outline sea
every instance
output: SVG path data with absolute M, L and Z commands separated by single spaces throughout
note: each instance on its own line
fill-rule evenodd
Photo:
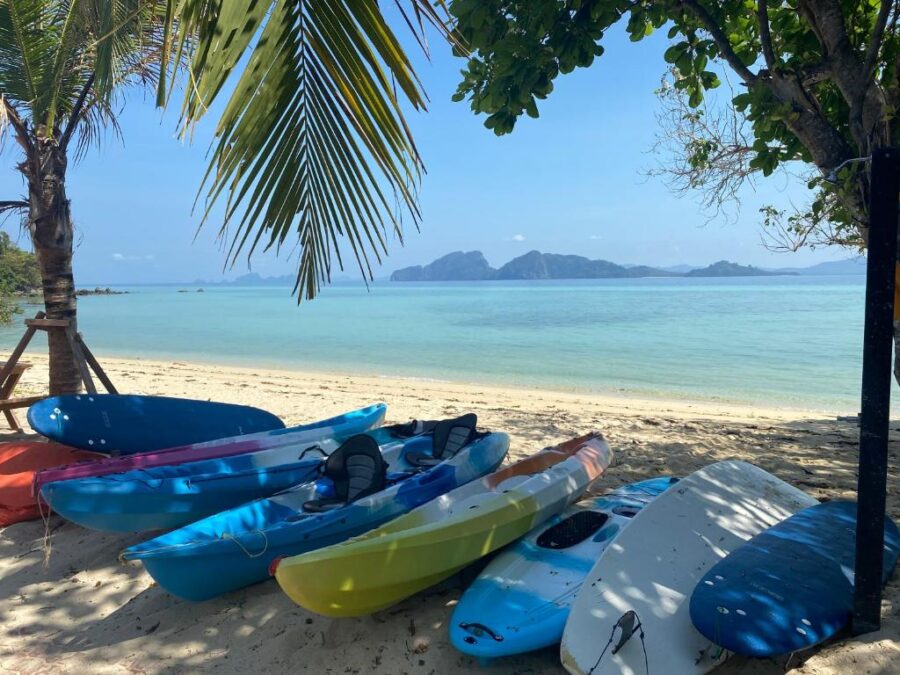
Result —
M 854 414 L 859 410 L 864 310 L 864 276 L 783 276 L 719 279 L 639 279 L 431 283 L 339 283 L 326 287 L 318 299 L 298 303 L 288 287 L 186 286 L 159 285 L 119 287 L 128 294 L 79 298 L 79 328 L 97 355 L 155 358 L 371 375 L 398 376 L 586 392 L 785 407 Z M 22 333 L 21 324 L 0 328 L 0 347 L 10 350 Z

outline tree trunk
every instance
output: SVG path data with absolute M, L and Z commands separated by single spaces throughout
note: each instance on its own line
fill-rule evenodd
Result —
M 65 188 L 67 161 L 65 150 L 60 148 L 55 138 L 44 138 L 39 135 L 32 137 L 32 152 L 20 168 L 25 175 L 29 186 L 29 204 L 28 225 L 41 273 L 44 302 L 48 319 L 68 319 L 76 330 L 76 299 L 72 269 L 73 235 L 70 207 Z M 80 374 L 66 336 L 62 331 L 53 330 L 49 331 L 50 391 L 52 395 L 79 392 L 81 387 Z

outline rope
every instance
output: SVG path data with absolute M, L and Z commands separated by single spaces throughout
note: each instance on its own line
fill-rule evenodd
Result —
M 43 559 L 43 565 L 45 568 L 49 567 L 49 562 L 52 549 L 50 522 L 50 517 L 52 514 L 52 506 L 48 505 L 48 512 L 44 514 L 43 503 L 39 493 L 37 499 L 39 514 L 44 526 L 44 532 L 42 541 Z
M 268 539 L 266 533 L 260 529 L 252 531 L 258 533 L 263 537 L 264 543 L 263 549 L 257 553 L 251 553 L 239 540 L 239 539 L 230 533 L 224 533 L 221 539 L 233 541 L 245 554 L 249 558 L 257 558 L 265 554 L 268 549 Z

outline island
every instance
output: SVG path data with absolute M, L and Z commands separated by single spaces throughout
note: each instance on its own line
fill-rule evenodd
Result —
M 534 250 L 513 259 L 497 269 L 492 268 L 481 252 L 476 250 L 467 252 L 460 251 L 452 252 L 426 265 L 417 265 L 396 270 L 389 279 L 398 282 L 516 280 L 587 279 L 645 278 L 656 277 L 729 277 L 796 275 L 798 271 L 766 270 L 722 260 L 704 268 L 689 268 L 685 271 L 658 268 L 644 265 L 622 265 L 601 259 L 590 259 L 585 256 L 544 253 Z

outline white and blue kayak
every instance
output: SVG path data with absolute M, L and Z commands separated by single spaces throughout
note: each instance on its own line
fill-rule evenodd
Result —
M 661 477 L 622 486 L 602 496 L 583 500 L 534 530 L 497 556 L 483 571 L 461 597 L 449 624 L 450 642 L 461 652 L 483 659 L 514 655 L 559 644 L 572 603 L 585 578 L 600 556 L 644 506 L 676 482 L 677 478 Z

